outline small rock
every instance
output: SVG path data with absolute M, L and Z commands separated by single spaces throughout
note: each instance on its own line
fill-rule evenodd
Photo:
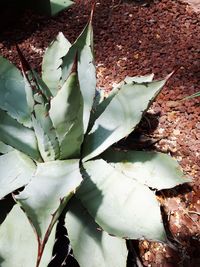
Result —
M 174 136 L 175 135 L 180 135 L 180 130 L 176 129 L 173 131 Z
M 196 128 L 199 129 L 200 129 L 200 122 L 197 122 L 196 124 Z
M 176 101 L 167 101 L 166 104 L 166 106 L 171 108 L 176 107 L 180 104 Z

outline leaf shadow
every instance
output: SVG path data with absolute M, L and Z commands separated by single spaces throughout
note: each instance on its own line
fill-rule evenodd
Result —
M 66 207 L 60 216 L 58 222 L 56 229 L 55 243 L 53 248 L 52 259 L 50 263 L 49 262 L 48 267 L 79 267 L 78 263 L 73 256 L 73 252 L 71 248 L 70 243 L 68 236 L 67 230 L 65 226 L 65 216 L 67 211 L 67 207 Z
M 15 204 L 15 203 L 14 199 L 13 199 L 11 194 L 8 195 L 4 198 L 0 200 L 0 211 L 1 209 L 0 216 L 0 224 L 4 221 L 7 215 L 11 210 L 12 208 Z
M 146 150 L 150 150 L 154 149 L 154 145 L 160 140 L 156 140 L 150 136 L 154 134 L 152 133 L 157 129 L 159 122 L 160 112 L 154 114 L 147 112 L 133 132 L 125 138 L 119 141 L 116 145 L 116 147 L 125 148 L 133 150 L 141 150 L 145 149 Z
M 97 213 L 99 208 L 103 201 L 103 195 L 102 193 L 96 185 L 91 179 L 90 175 L 87 172 L 83 165 L 84 164 L 80 164 L 80 171 L 83 178 L 84 178 L 82 184 L 86 189 L 87 187 L 87 192 L 94 192 L 95 196 L 95 201 L 93 201 L 92 209 L 96 211 L 96 212 L 92 214 L 92 217 L 95 219 Z M 82 189 L 81 191 L 81 185 L 77 191 L 77 196 L 78 198 L 80 193 L 86 194 L 85 193 Z M 84 204 L 83 205 L 84 207 Z
M 116 130 L 116 128 L 112 130 L 106 129 L 107 128 L 100 126 L 102 125 L 98 125 L 97 129 L 91 133 L 87 135 L 83 143 L 83 157 L 87 156 L 88 155 L 99 148 L 100 146 L 100 150 L 102 146 L 106 146 L 104 145 L 110 137 Z M 87 173 L 84 173 L 82 174 L 87 176 Z M 98 139 L 97 137 L 98 135 Z

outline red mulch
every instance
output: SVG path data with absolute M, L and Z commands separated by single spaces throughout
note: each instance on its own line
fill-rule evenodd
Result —
M 153 130 L 147 127 L 142 134 L 146 137 L 157 141 L 155 145 L 156 149 L 168 153 L 177 158 L 186 174 L 194 178 L 191 187 L 185 186 L 161 192 L 158 197 L 163 207 L 167 226 L 171 230 L 172 242 L 176 241 L 177 251 L 158 243 L 140 242 L 140 255 L 144 266 L 161 267 L 183 266 L 194 267 L 200 266 L 200 193 L 199 189 L 200 173 L 200 113 L 199 98 L 186 101 L 180 101 L 185 97 L 200 90 L 200 16 L 180 1 L 166 0 L 155 1 L 148 6 L 135 5 L 132 1 L 107 0 L 107 1 L 100 0 L 97 5 L 94 20 L 94 35 L 98 82 L 98 86 L 110 89 L 112 84 L 124 79 L 126 75 L 133 76 L 143 74 L 155 73 L 157 79 L 164 77 L 172 71 L 177 70 L 151 108 L 150 113 L 157 122 L 157 127 Z M 7 18 L 1 9 L 0 16 L 5 21 L 1 23 L 0 46 L 0 53 L 15 63 L 20 64 L 15 48 L 15 43 L 18 44 L 33 67 L 40 69 L 41 60 L 44 50 L 53 39 L 59 31 L 63 31 L 65 35 L 70 41 L 74 41 L 77 36 L 83 28 L 87 20 L 90 8 L 89 1 L 75 0 L 76 4 L 71 9 L 66 11 L 54 18 L 48 18 L 36 15 L 28 11 L 18 17 L 10 19 L 10 25 L 4 28 L 7 22 Z

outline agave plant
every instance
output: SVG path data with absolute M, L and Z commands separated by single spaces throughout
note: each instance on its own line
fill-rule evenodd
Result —
M 29 0 L 29 4 L 26 0 L 26 5 L 28 4 L 30 7 L 37 10 L 38 12 L 49 15 L 53 16 L 57 14 L 61 11 L 65 9 L 70 7 L 73 3 L 73 1 L 69 0 L 31 0 L 31 1 Z
M 159 204 L 155 194 L 156 190 L 170 188 L 189 181 L 183 174 L 177 162 L 169 156 L 161 153 L 141 151 L 120 151 L 111 146 L 128 135 L 134 130 L 151 103 L 161 90 L 167 79 L 157 81 L 153 81 L 153 75 L 138 77 L 128 77 L 115 88 L 105 97 L 104 92 L 96 89 L 95 69 L 93 55 L 92 25 L 90 20 L 76 41 L 72 44 L 60 33 L 47 49 L 42 62 L 42 77 L 32 70 L 18 48 L 22 67 L 22 72 L 3 57 L 0 58 L 0 167 L 1 171 L 0 186 L 1 209 L 0 222 L 0 267 L 20 266 L 25 267 L 46 267 L 51 260 L 55 237 L 56 226 L 60 215 L 64 212 L 65 222 L 74 256 L 81 267 L 126 267 L 128 251 L 125 239 L 145 239 L 166 242 L 167 238 L 163 224 Z M 7 199 L 10 193 L 15 203 L 11 205 Z
M 74 2 L 70 0 L 28 0 L 30 1 L 24 0 L 8 0 L 1 3 L 1 8 L 4 10 L 9 8 L 15 14 L 19 13 L 22 10 L 27 7 L 35 10 L 39 12 L 40 13 L 53 16 L 65 9 L 70 7 Z

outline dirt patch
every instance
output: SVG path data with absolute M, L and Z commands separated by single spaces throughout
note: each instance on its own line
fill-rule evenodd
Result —
M 101 0 L 97 4 L 94 21 L 95 50 L 97 70 L 98 86 L 109 89 L 116 83 L 128 76 L 155 73 L 156 78 L 163 78 L 172 71 L 176 69 L 176 73 L 170 80 L 160 95 L 151 107 L 150 112 L 157 122 L 157 127 L 151 131 L 151 122 L 141 126 L 140 134 L 151 140 L 157 140 L 152 148 L 170 154 L 178 160 L 186 174 L 194 178 L 191 187 L 180 187 L 169 191 L 161 192 L 158 196 L 163 208 L 166 219 L 166 224 L 171 233 L 171 242 L 175 245 L 176 249 L 156 243 L 140 242 L 140 255 L 144 266 L 177 266 L 200 267 L 200 224 L 199 220 L 200 210 L 200 192 L 199 188 L 200 174 L 200 113 L 199 98 L 186 101 L 180 101 L 185 97 L 200 90 L 200 16 L 180 1 L 166 0 L 157 1 L 146 6 L 135 5 L 132 1 L 109 0 L 105 1 Z M 68 40 L 73 41 L 83 28 L 87 20 L 90 7 L 89 1 L 77 0 L 75 5 L 69 10 L 54 18 L 50 18 L 39 16 L 27 11 L 8 26 L 5 26 L 0 35 L 0 51 L 2 55 L 19 65 L 19 60 L 15 48 L 15 43 L 18 44 L 33 67 L 40 69 L 41 59 L 45 49 L 59 31 L 63 31 Z M 129 147 L 133 145 L 134 140 L 129 138 Z

